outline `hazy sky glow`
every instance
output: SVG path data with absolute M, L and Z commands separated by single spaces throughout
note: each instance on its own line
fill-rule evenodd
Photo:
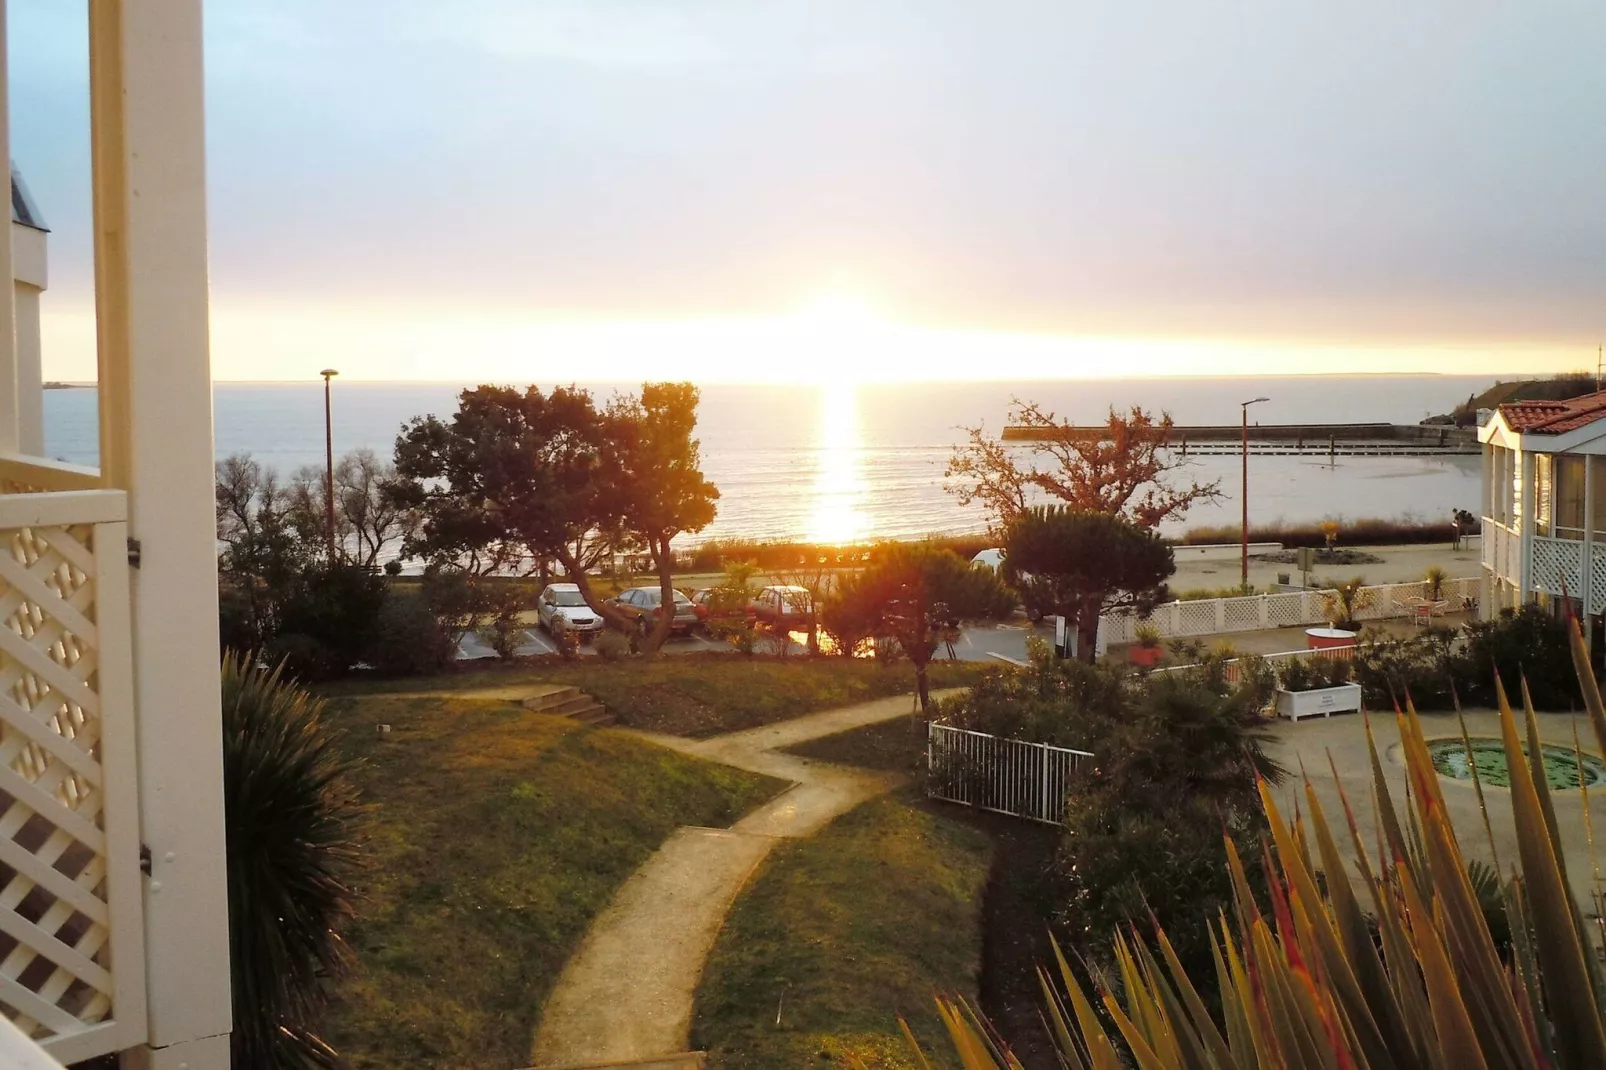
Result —
M 219 378 L 302 378 L 331 363 L 353 378 L 893 378 L 1347 370 L 1505 372 L 1589 365 L 1606 322 L 1606 62 L 1606 5 L 1580 3 L 1074 3 L 1069 0 L 462 0 L 449 4 L 416 0 L 208 0 L 209 128 L 215 371 Z M 13 152 L 53 230 L 46 375 L 93 376 L 84 3 L 10 0 Z

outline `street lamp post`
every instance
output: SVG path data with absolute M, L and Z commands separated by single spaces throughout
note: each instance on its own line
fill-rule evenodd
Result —
M 1241 502 L 1242 506 L 1241 527 L 1241 588 L 1247 591 L 1249 585 L 1248 578 L 1248 459 L 1247 410 L 1250 405 L 1271 400 L 1263 396 L 1241 403 L 1242 419 L 1242 443 L 1241 447 L 1242 465 L 1242 489 Z
M 329 368 L 321 371 L 325 387 L 326 472 L 326 516 L 329 562 L 332 568 L 336 559 L 336 531 L 332 439 L 331 396 L 331 379 L 339 373 L 335 369 Z

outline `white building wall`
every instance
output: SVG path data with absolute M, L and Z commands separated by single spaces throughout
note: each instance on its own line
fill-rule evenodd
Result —
M 17 445 L 19 452 L 43 457 L 43 390 L 40 315 L 41 296 L 47 285 L 47 237 L 44 231 L 12 221 L 11 226 L 12 261 L 14 277 L 13 296 L 16 338 L 16 393 Z

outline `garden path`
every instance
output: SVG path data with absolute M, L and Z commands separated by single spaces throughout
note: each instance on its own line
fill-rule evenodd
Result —
M 585 1067 L 655 1061 L 686 1053 L 695 993 L 705 959 L 740 888 L 780 838 L 808 836 L 851 808 L 896 786 L 901 777 L 849 768 L 780 753 L 780 748 L 911 714 L 911 696 L 894 696 L 703 740 L 644 733 L 634 734 L 687 754 L 792 781 L 792 786 L 727 829 L 681 828 L 620 888 L 565 967 L 543 1011 L 533 1045 L 532 1062 L 537 1067 Z M 934 698 L 958 692 L 952 689 L 932 694 Z

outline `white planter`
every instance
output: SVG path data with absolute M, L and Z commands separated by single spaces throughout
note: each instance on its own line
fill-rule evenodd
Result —
M 1361 704 L 1361 686 L 1352 683 L 1332 687 L 1301 691 L 1278 690 L 1276 700 L 1277 714 L 1296 720 L 1303 717 L 1318 715 L 1327 716 L 1334 712 L 1359 711 Z

